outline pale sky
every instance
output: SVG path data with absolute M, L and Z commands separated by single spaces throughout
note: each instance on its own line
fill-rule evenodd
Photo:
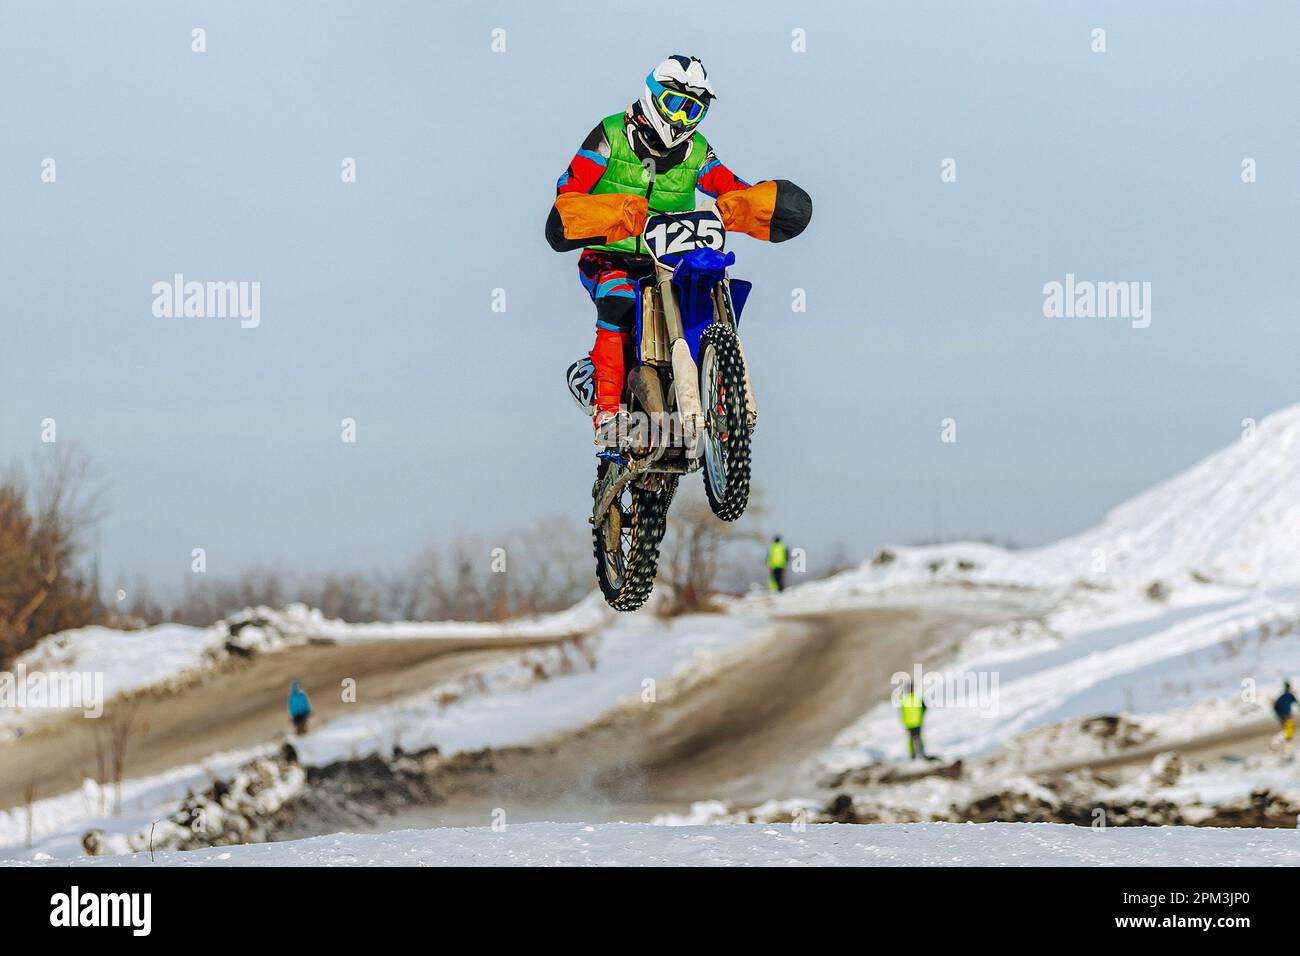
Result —
M 594 461 L 588 425 L 564 390 L 564 368 L 592 345 L 594 311 L 576 279 L 576 254 L 553 254 L 541 230 L 558 176 L 590 127 L 634 98 L 649 67 L 672 52 L 700 55 L 720 96 L 702 127 L 723 160 L 745 179 L 790 178 L 812 193 L 815 219 L 802 238 L 773 247 L 739 236 L 735 274 L 756 282 L 741 330 L 761 406 L 753 463 L 776 529 L 815 558 L 840 540 L 854 556 L 931 534 L 938 511 L 945 536 L 987 534 L 1035 545 L 1091 525 L 1110 507 L 1237 438 L 1243 417 L 1260 417 L 1300 399 L 1300 323 L 1297 6 L 1293 3 L 800 3 L 557 3 L 0 1 L 0 382 L 0 463 L 42 455 L 41 420 L 90 452 L 109 481 L 101 550 L 108 583 L 146 573 L 166 586 L 185 577 L 192 547 L 205 547 L 214 574 L 256 565 L 359 568 L 395 562 L 458 531 L 492 533 L 546 514 L 586 516 Z M 1043 286 L 1070 273 L 1087 280 L 1151 282 L 1151 327 L 1136 330 L 1123 320 L 1043 317 Z M 151 286 L 179 272 L 192 279 L 260 282 L 261 322 L 153 317 Z M 357 420 L 357 443 L 340 441 L 342 418 Z M 356 159 L 357 183 L 341 182 L 341 161 Z M 939 441 L 944 418 L 956 420 L 957 443 Z M 193 28 L 206 29 L 207 52 L 191 52 Z M 792 289 L 806 290 L 807 312 L 791 312 Z M 1245 158 L 1256 160 L 1257 183 L 1241 182 Z M 957 182 L 940 180 L 944 159 L 956 160 Z M 507 312 L 490 311 L 496 288 L 506 290 Z M 492 52 L 493 29 L 505 29 L 506 52 Z M 41 182 L 44 159 L 55 159 L 56 182 Z M 1106 52 L 1091 51 L 1096 27 L 1106 29 Z

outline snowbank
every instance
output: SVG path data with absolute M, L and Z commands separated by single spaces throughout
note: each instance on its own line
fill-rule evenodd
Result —
M 106 866 L 725 866 L 1234 866 L 1300 865 L 1300 843 L 1292 831 L 1177 827 L 1091 828 L 1052 824 L 979 824 L 839 825 L 760 825 L 660 827 L 646 824 L 592 825 L 537 823 L 507 826 L 499 832 L 490 828 L 411 830 L 369 835 L 341 834 L 296 841 L 158 854 L 152 865 L 148 853 L 76 860 L 73 865 Z M 17 865 L 46 865 L 46 860 Z
M 97 829 L 109 832 L 134 832 L 147 827 L 173 809 L 189 794 L 209 786 L 213 779 L 234 775 L 239 767 L 258 757 L 275 751 L 273 744 L 255 750 L 226 752 L 212 755 L 201 764 L 182 765 L 157 775 L 123 781 L 121 811 L 117 816 L 112 813 L 115 797 L 112 787 L 87 779 L 80 790 L 36 801 L 31 808 L 35 840 L 31 851 L 23 849 L 27 836 L 28 821 L 26 807 L 0 811 L 0 865 L 7 856 L 40 853 L 59 858 L 75 857 L 83 853 L 81 837 L 88 830 Z
M 642 615 L 623 616 L 591 638 L 592 661 L 576 661 L 561 679 L 534 682 L 510 664 L 485 673 L 483 692 L 464 695 L 454 708 L 440 703 L 440 688 L 393 705 L 344 717 L 293 741 L 303 762 L 319 765 L 373 753 L 389 753 L 397 746 L 409 752 L 437 745 L 444 754 L 523 743 L 591 721 L 644 692 L 646 679 L 662 680 L 683 668 L 706 669 L 714 666 L 720 651 L 765 634 L 771 626 L 764 620 L 737 616 L 693 615 L 666 621 Z
M 611 621 L 615 615 L 596 591 L 572 607 L 562 611 L 497 622 L 462 622 L 458 621 L 350 623 L 327 618 L 318 610 L 297 603 L 280 610 L 262 607 L 249 610 L 231 619 L 233 623 L 247 625 L 239 628 L 237 638 L 246 646 L 264 650 L 316 640 L 327 640 L 335 643 L 406 640 L 517 640 L 559 638 L 589 632 Z
M 444 755 L 483 748 L 525 744 L 552 733 L 581 726 L 645 692 L 646 681 L 705 674 L 722 665 L 724 651 L 770 632 L 767 620 L 739 616 L 697 615 L 668 620 L 638 615 L 618 617 L 613 625 L 586 639 L 590 658 L 568 648 L 523 650 L 517 661 L 485 666 L 466 683 L 442 684 L 406 700 L 344 716 L 292 741 L 301 762 L 309 766 L 324 766 L 336 761 L 392 752 L 396 746 L 412 752 L 436 745 Z M 187 793 L 207 787 L 215 777 L 229 777 L 237 768 L 274 751 L 274 743 L 250 750 L 215 755 L 201 765 L 182 766 L 157 776 L 124 781 L 122 815 L 108 817 L 109 795 L 91 780 L 79 791 L 38 801 L 33 806 L 36 838 L 32 852 L 20 849 L 27 837 L 26 809 L 0 810 L 0 857 L 38 852 L 62 858 L 81 854 L 81 835 L 88 829 L 101 829 L 111 836 L 138 831 L 173 811 Z M 538 679 L 534 667 L 551 668 L 548 676 Z
M 140 630 L 126 631 L 96 626 L 58 633 L 44 638 L 17 658 L 13 673 L 18 674 L 74 673 L 102 678 L 102 684 L 97 685 L 105 701 L 121 693 L 182 683 L 187 676 L 209 666 L 223 654 L 227 633 L 223 627 L 197 628 L 174 624 L 166 624 Z M 0 706 L 0 744 L 19 735 L 34 722 L 67 714 L 54 709 Z
M 352 624 L 326 618 L 319 611 L 297 603 L 280 610 L 263 607 L 251 608 L 206 629 L 170 624 L 130 631 L 93 626 L 48 636 L 18 658 L 16 663 L 28 674 L 62 672 L 101 676 L 104 701 L 122 693 L 181 686 L 225 660 L 231 653 L 270 653 L 320 640 L 337 643 L 412 640 L 522 641 L 556 639 L 588 633 L 610 622 L 615 615 L 595 592 L 565 611 L 500 622 L 407 622 Z M 19 735 L 34 722 L 58 715 L 58 710 L 0 707 L 0 744 Z
M 1120 606 L 1090 625 L 1072 607 L 1049 617 L 1041 627 L 1006 625 L 976 633 L 958 658 L 932 670 L 935 675 L 965 678 L 978 674 L 989 693 L 982 698 L 948 702 L 933 696 L 925 725 L 927 749 L 951 758 L 986 754 L 999 746 L 1032 750 L 1035 739 L 1031 732 L 1090 716 L 1123 714 L 1148 732 L 1153 744 L 1172 746 L 1186 740 L 1268 718 L 1270 697 L 1295 665 L 1300 644 L 1300 605 L 1287 593 L 1276 596 L 1255 591 L 1232 599 L 1189 606 L 1151 604 L 1140 612 Z M 886 700 L 841 733 L 823 759 L 832 772 L 904 755 L 904 742 L 894 705 Z M 1096 742 L 1085 735 L 1054 736 L 1048 742 L 1052 764 L 1097 758 Z M 1254 700 L 1241 699 L 1246 687 L 1255 688 Z M 1023 631 L 1017 643 L 1009 631 Z

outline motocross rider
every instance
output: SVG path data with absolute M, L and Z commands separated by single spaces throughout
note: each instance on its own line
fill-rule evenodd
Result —
M 633 339 L 638 281 L 654 271 L 641 237 L 649 206 L 658 211 L 694 210 L 696 189 L 715 200 L 726 229 L 779 243 L 800 234 L 811 219 L 811 199 L 802 189 L 783 179 L 750 185 L 721 163 L 709 143 L 697 130 L 716 96 L 700 59 L 676 54 L 661 62 L 646 78 L 641 97 L 623 112 L 606 117 L 591 131 L 557 183 L 557 196 L 546 223 L 546 240 L 556 252 L 583 248 L 578 264 L 580 280 L 596 306 L 596 341 L 590 353 L 590 374 L 595 386 L 575 381 L 587 373 L 583 362 L 570 368 L 570 389 L 590 396 L 597 444 L 609 444 L 619 432 L 620 402 Z

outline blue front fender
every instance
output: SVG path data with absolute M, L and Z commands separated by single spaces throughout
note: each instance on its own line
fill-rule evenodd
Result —
M 715 286 L 725 278 L 726 269 L 735 263 L 735 254 L 704 248 L 693 250 L 683 255 L 674 268 L 672 281 L 678 292 L 684 337 L 688 344 L 693 359 L 698 362 L 698 344 L 703 331 L 713 320 L 713 303 L 712 294 Z
M 698 362 L 698 344 L 703 331 L 713 320 L 713 306 L 712 293 L 715 286 L 725 278 L 726 269 L 735 263 L 735 253 L 723 253 L 710 249 L 697 249 L 678 257 L 665 257 L 665 263 L 674 264 L 672 281 L 678 292 L 684 335 L 694 361 Z M 752 286 L 749 281 L 732 278 L 729 283 L 733 313 L 737 326 Z M 639 293 L 636 302 L 636 341 L 640 343 L 642 331 L 642 310 L 643 298 Z M 641 281 L 641 288 L 654 281 L 651 276 Z

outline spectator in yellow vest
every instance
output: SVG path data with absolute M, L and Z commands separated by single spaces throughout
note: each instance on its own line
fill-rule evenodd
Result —
M 780 535 L 775 535 L 768 551 L 767 565 L 769 570 L 769 591 L 780 592 L 784 590 L 784 573 L 788 559 L 787 548 Z
M 908 734 L 908 751 L 911 759 L 921 758 L 927 759 L 922 738 L 922 727 L 926 705 L 921 694 L 914 691 L 912 683 L 909 681 L 900 702 L 900 716 L 902 723 Z

